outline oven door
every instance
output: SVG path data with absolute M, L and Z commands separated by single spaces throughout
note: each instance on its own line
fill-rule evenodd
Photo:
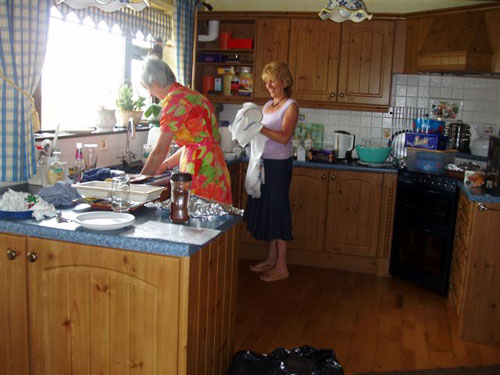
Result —
M 404 278 L 445 295 L 447 290 L 453 244 L 453 236 L 456 212 L 457 192 L 448 192 L 426 189 L 415 184 L 398 184 L 394 229 L 390 267 L 390 274 Z

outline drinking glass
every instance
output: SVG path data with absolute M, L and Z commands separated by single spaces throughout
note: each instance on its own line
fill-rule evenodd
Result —
M 85 166 L 85 169 L 88 170 L 96 168 L 97 163 L 98 159 L 98 145 L 96 144 L 84 144 L 82 154 L 83 152 L 83 158 Z
M 121 174 L 112 178 L 112 208 L 114 212 L 127 212 L 130 207 L 130 177 L 126 174 Z

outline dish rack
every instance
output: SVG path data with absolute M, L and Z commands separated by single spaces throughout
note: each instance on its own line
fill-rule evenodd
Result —
M 391 155 L 394 160 L 399 160 L 404 159 L 407 155 L 405 144 L 405 133 L 413 131 L 413 119 L 418 118 L 424 118 L 428 117 L 428 108 L 408 107 L 393 107 L 391 112 L 392 116 L 392 123 L 390 143 L 391 149 Z

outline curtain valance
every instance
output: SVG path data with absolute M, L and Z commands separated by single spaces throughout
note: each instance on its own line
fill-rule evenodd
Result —
M 124 33 L 134 36 L 140 31 L 145 36 L 150 35 L 156 40 L 160 39 L 164 43 L 168 42 L 172 36 L 172 17 L 167 13 L 163 11 L 151 8 L 146 8 L 139 12 L 129 8 L 123 8 L 113 12 L 107 12 L 94 7 L 90 7 L 82 9 L 74 9 L 63 3 L 58 4 L 55 1 L 54 5 L 65 19 L 70 13 L 74 13 L 81 22 L 88 16 L 95 24 L 104 21 L 110 28 L 117 24 Z

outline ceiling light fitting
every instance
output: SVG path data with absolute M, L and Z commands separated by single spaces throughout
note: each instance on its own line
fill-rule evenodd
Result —
M 366 19 L 370 20 L 372 17 L 372 15 L 367 13 L 367 9 L 366 6 L 362 0 L 329 0 L 325 8 L 321 9 L 321 11 L 317 15 L 323 20 L 329 19 L 335 22 L 340 23 L 349 20 L 356 23 L 362 22 Z

